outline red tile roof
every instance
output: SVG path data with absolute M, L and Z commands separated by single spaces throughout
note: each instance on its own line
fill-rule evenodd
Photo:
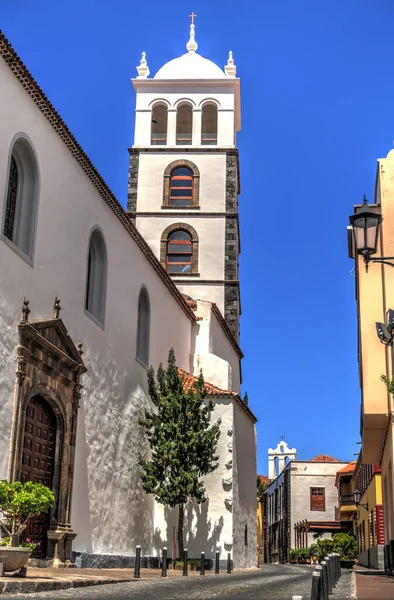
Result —
M 257 476 L 259 479 L 259 480 L 268 485 L 269 484 L 269 480 L 268 476 L 261 475 L 257 475 Z
M 205 382 L 205 386 L 208 394 L 214 396 L 237 396 L 237 394 L 230 390 L 224 390 L 206 381 Z M 193 388 L 198 378 L 194 375 L 187 372 L 180 368 L 178 368 L 179 375 L 183 376 L 183 386 L 186 392 L 187 391 Z
M 341 462 L 341 461 L 328 455 L 319 455 L 311 459 L 312 462 Z
M 351 462 L 337 472 L 339 474 L 347 474 L 352 473 L 355 469 L 357 461 L 351 461 Z

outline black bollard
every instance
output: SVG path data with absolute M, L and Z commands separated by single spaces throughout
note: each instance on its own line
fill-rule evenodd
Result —
M 201 560 L 200 571 L 200 575 L 205 575 L 205 552 L 201 552 Z
M 317 570 L 313 572 L 312 580 L 311 599 L 312 600 L 321 600 L 321 575 L 322 571 L 321 570 Z
M 167 549 L 165 546 L 163 549 L 163 554 L 162 561 L 163 559 L 162 566 L 162 571 L 161 576 L 163 577 L 167 577 Z
M 333 591 L 334 585 L 335 587 L 334 570 L 333 555 L 330 553 L 328 556 L 329 562 L 328 560 L 328 565 L 330 581 L 330 587 L 331 591 L 330 593 L 334 592 Z
M 227 574 L 231 574 L 231 553 L 228 553 L 227 560 Z
M 326 556 L 325 555 L 324 560 L 326 563 L 327 583 L 327 588 L 329 596 L 331 593 L 332 595 L 332 584 L 331 577 L 330 560 L 328 556 Z
M 322 571 L 323 591 L 324 591 L 323 595 L 323 599 L 325 600 L 329 600 L 328 578 L 327 568 L 327 564 L 325 560 L 323 560 L 322 562 L 321 560 Z
M 335 554 L 336 560 L 337 578 L 337 580 L 338 582 L 341 576 L 340 555 L 338 553 Z
M 184 550 L 183 567 L 183 576 L 188 576 L 188 550 L 186 549 Z
M 140 578 L 140 568 L 141 552 L 141 548 L 140 546 L 136 546 L 136 554 L 135 563 L 134 574 L 134 578 Z
M 215 558 L 215 574 L 219 574 L 220 573 L 219 566 L 219 551 L 216 551 Z

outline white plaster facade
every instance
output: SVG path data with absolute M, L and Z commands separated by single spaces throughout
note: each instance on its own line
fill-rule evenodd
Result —
M 77 534 L 73 547 L 76 551 L 105 555 L 134 555 L 136 544 L 141 544 L 143 556 L 156 556 L 164 545 L 171 549 L 170 517 L 140 487 L 138 458 L 149 450 L 137 422 L 148 405 L 146 368 L 136 358 L 138 300 L 142 285 L 146 287 L 150 304 L 150 346 L 149 363 L 155 367 L 166 362 L 169 348 L 174 347 L 178 366 L 188 372 L 197 373 L 202 366 L 208 382 L 230 391 L 227 399 L 217 402 L 214 417 L 222 417 L 219 470 L 206 479 L 209 502 L 197 509 L 202 513 L 186 533 L 188 540 L 195 536 L 194 551 L 220 549 L 222 558 L 231 550 L 235 567 L 254 566 L 255 528 L 250 525 L 250 552 L 245 552 L 237 537 L 244 521 L 255 523 L 255 471 L 256 464 L 254 418 L 252 414 L 232 392 L 240 393 L 240 349 L 210 303 L 201 303 L 195 312 L 202 320 L 195 318 L 138 234 L 131 229 L 120 206 L 115 205 L 108 188 L 97 179 L 87 158 L 61 122 L 53 116 L 44 96 L 42 111 L 28 93 L 29 86 L 42 98 L 42 92 L 23 70 L 14 74 L 6 63 L 13 50 L 2 36 L 0 42 L 0 86 L 3 94 L 0 126 L 0 216 L 5 215 L 12 144 L 21 135 L 28 140 L 36 156 L 38 168 L 38 196 L 34 251 L 30 261 L 2 234 L 0 241 L 0 478 L 7 477 L 14 406 L 15 377 L 20 311 L 24 297 L 30 300 L 30 321 L 51 318 L 54 298 L 61 298 L 61 317 L 73 342 L 83 340 L 85 373 L 78 417 L 72 519 L 72 528 Z M 100 325 L 85 312 L 85 300 L 89 236 L 95 227 L 103 234 L 107 253 L 107 283 L 104 326 Z M 234 466 L 229 467 L 228 430 L 231 426 L 250 445 L 238 452 Z M 221 479 L 230 475 L 237 487 L 234 512 L 226 502 L 229 492 Z M 142 160 L 145 182 L 148 187 L 148 176 Z M 154 244 L 147 227 L 147 242 Z M 199 526 L 203 519 L 206 523 L 205 529 Z M 214 300 L 220 308 L 220 297 Z

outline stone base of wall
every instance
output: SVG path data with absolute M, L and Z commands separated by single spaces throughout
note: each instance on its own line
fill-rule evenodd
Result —
M 103 569 L 108 568 L 113 569 L 130 568 L 134 568 L 135 564 L 135 556 L 127 555 L 114 555 L 98 554 L 83 552 L 73 552 L 72 555 L 76 568 Z M 141 568 L 161 568 L 161 557 L 141 556 Z M 205 561 L 205 566 L 206 570 L 214 570 L 214 559 L 207 559 Z M 227 569 L 227 559 L 220 559 L 219 564 L 220 571 L 223 571 Z M 200 557 L 189 557 L 189 559 L 198 558 Z
M 384 569 L 384 545 L 377 545 L 370 549 L 366 550 L 358 555 L 358 564 L 365 567 L 370 568 L 382 570 Z

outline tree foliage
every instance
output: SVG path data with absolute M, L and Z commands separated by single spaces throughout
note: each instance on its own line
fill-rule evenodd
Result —
M 266 482 L 258 475 L 257 476 L 257 497 L 260 502 L 263 502 L 264 498 L 264 494 L 267 488 L 268 487 Z
M 149 394 L 155 409 L 145 411 L 145 418 L 139 421 L 144 428 L 151 448 L 151 459 L 140 461 L 140 474 L 144 491 L 153 495 L 158 503 L 172 507 L 178 506 L 180 520 L 177 534 L 182 535 L 183 522 L 183 506 L 192 500 L 200 504 L 206 500 L 206 492 L 201 478 L 215 470 L 218 465 L 217 445 L 220 433 L 220 420 L 211 425 L 211 416 L 214 409 L 214 402 L 207 395 L 202 371 L 193 388 L 186 391 L 184 387 L 184 378 L 180 375 L 176 366 L 174 350 L 170 349 L 167 368 L 159 367 L 156 377 L 152 366 L 148 373 Z M 178 537 L 180 554 L 183 550 L 183 538 Z
M 54 502 L 54 494 L 50 489 L 39 483 L 29 481 L 24 484 L 18 481 L 10 483 L 6 480 L 0 480 L 0 511 L 2 515 L 0 522 L 1 526 L 9 537 L 12 545 L 17 545 L 19 537 L 25 528 L 30 518 L 49 511 Z

